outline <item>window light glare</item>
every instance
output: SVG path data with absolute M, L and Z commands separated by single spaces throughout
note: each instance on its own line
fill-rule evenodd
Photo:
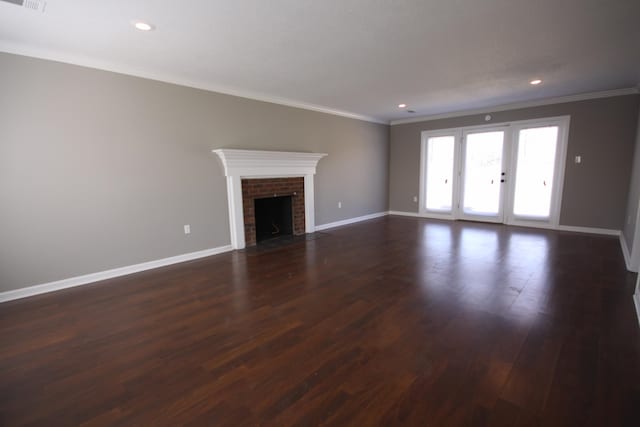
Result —
M 141 31 L 150 31 L 154 29 L 153 25 L 150 24 L 145 22 L 139 21 L 138 21 L 134 23 L 135 28 Z
M 534 79 L 529 82 L 530 84 L 536 86 L 534 85 L 538 85 L 542 83 L 542 80 L 540 79 Z
M 406 108 L 407 106 L 406 104 L 402 103 L 398 105 L 398 108 Z

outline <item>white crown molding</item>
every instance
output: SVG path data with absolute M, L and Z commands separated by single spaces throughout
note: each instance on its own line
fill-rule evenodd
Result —
M 266 94 L 243 90 L 232 87 L 217 85 L 195 80 L 187 79 L 174 75 L 154 72 L 148 69 L 131 67 L 126 65 L 97 60 L 92 58 L 51 50 L 22 45 L 5 41 L 0 41 L 0 52 L 13 54 L 64 63 L 127 75 L 152 80 L 233 96 L 290 107 L 318 112 L 353 119 L 375 123 L 388 125 L 390 121 L 328 107 L 303 102 Z
M 227 182 L 227 189 L 231 245 L 235 249 L 243 249 L 246 244 L 245 239 L 242 188 L 242 178 L 304 177 L 305 233 L 315 232 L 314 179 L 317 163 L 328 154 L 322 153 L 288 152 L 230 149 L 217 149 L 212 151 L 220 158 L 223 165 Z
M 146 262 L 99 272 L 74 277 L 4 292 L 0 292 L 0 303 L 46 293 L 55 291 L 89 284 L 100 281 L 174 264 L 184 262 L 227 252 L 232 250 L 231 245 L 223 246 L 199 251 Z
M 0 52 L 53 61 L 132 76 L 167 83 L 258 101 L 317 112 L 379 124 L 396 125 L 495 112 L 593 99 L 636 94 L 640 93 L 640 85 L 636 87 L 541 99 L 481 108 L 408 118 L 388 121 L 369 116 L 266 94 L 220 85 L 215 85 L 201 81 L 186 79 L 175 75 L 160 73 L 145 69 L 98 60 L 89 57 L 14 43 L 0 40 Z
M 605 91 L 586 93 L 559 97 L 547 98 L 517 103 L 505 104 L 492 107 L 488 107 L 431 115 L 427 115 L 405 119 L 391 120 L 390 125 L 398 125 L 458 117 L 498 112 L 526 108 L 549 105 L 580 101 L 618 96 L 640 94 L 640 88 L 635 87 Z

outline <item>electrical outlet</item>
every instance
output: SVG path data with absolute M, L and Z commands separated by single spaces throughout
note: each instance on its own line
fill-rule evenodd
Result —
M 190 234 L 191 232 L 190 225 L 186 224 L 188 225 L 184 225 L 184 234 Z
M 342 203 L 340 200 L 338 203 L 338 208 L 342 208 Z
M 416 196 L 413 197 L 413 202 L 418 202 L 418 197 Z

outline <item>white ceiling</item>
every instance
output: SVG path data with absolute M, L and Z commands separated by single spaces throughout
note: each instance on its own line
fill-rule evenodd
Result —
M 44 14 L 0 1 L 0 50 L 74 63 L 260 99 L 311 108 L 331 110 L 385 122 L 412 117 L 396 105 L 406 102 L 417 116 L 488 107 L 544 98 L 638 86 L 640 75 L 640 0 L 227 0 L 48 0 Z M 146 34 L 133 29 L 131 20 L 144 19 L 158 28 Z M 528 81 L 539 76 L 545 81 L 540 87 L 529 86 Z

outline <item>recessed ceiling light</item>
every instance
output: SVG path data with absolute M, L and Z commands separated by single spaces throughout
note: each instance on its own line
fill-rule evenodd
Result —
M 402 103 L 398 105 L 398 108 L 406 108 L 407 106 L 406 104 Z
M 534 85 L 538 85 L 542 83 L 542 80 L 540 79 L 534 79 L 529 82 L 530 84 L 536 86 Z
M 136 21 L 135 23 L 134 21 L 134 27 L 139 30 L 142 31 L 150 31 L 154 29 L 155 27 L 151 24 L 144 22 L 140 21 Z

